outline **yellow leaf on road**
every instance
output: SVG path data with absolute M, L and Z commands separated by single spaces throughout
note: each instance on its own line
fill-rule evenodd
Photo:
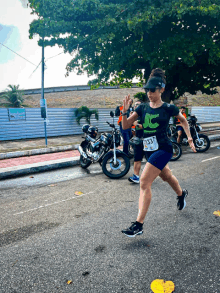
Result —
M 220 210 L 213 212 L 213 214 L 220 217 Z
M 68 280 L 67 283 L 68 284 L 72 284 L 72 280 Z
M 77 191 L 76 190 L 75 195 L 82 195 L 83 193 L 84 192 Z
M 161 279 L 158 279 L 154 280 L 151 284 L 151 290 L 155 293 L 171 293 L 175 290 L 175 286 L 173 282 L 171 281 L 165 281 Z

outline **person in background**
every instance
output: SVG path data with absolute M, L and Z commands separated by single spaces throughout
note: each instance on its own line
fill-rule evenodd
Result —
M 115 116 L 119 116 L 118 122 L 119 128 L 120 126 L 120 131 L 122 135 L 124 141 L 123 146 L 123 152 L 129 155 L 128 151 L 129 147 L 129 141 L 132 135 L 132 133 L 131 128 L 124 130 L 122 127 L 122 115 L 123 105 L 119 105 L 121 106 L 116 107 L 115 114 Z M 134 110 L 132 106 L 133 102 L 132 98 L 129 103 L 129 108 L 127 112 L 127 117 L 131 116 L 130 115 L 130 112 Z
M 176 120 L 175 123 L 176 125 L 177 123 L 177 131 L 178 135 L 177 142 L 179 145 L 181 142 L 181 137 L 183 132 L 183 128 L 181 123 L 179 119 L 174 119 Z M 185 111 L 186 109 L 183 105 L 180 109 L 180 113 L 186 118 L 187 118 Z
M 133 176 L 128 179 L 129 182 L 135 183 L 139 184 L 140 180 L 139 178 L 139 174 L 141 169 L 141 162 L 144 156 L 143 146 L 142 143 L 138 145 L 133 145 L 134 155 L 134 171 Z M 134 125 L 135 129 L 135 136 L 139 138 L 142 138 L 143 136 L 143 128 L 142 124 L 139 123 L 141 122 L 139 119 L 134 122 L 132 128 Z M 136 101 L 138 102 L 135 102 L 134 110 L 143 102 L 139 101 Z

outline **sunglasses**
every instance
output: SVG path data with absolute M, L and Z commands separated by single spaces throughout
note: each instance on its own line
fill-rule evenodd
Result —
M 158 89 L 160 88 L 145 88 L 145 91 L 146 93 L 151 92 L 153 93 Z

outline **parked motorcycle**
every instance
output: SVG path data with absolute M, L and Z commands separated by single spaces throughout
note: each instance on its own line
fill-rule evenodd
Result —
M 175 161 L 179 159 L 181 157 L 182 153 L 182 149 L 180 145 L 176 142 L 175 143 L 174 139 L 170 139 L 172 138 L 172 132 L 173 128 L 171 127 L 174 125 L 169 125 L 167 128 L 167 135 L 170 140 L 171 140 L 173 149 L 173 155 L 170 161 Z
M 85 134 L 85 140 L 79 145 L 78 149 L 80 153 L 80 163 L 81 167 L 85 169 L 93 163 L 99 162 L 105 175 L 113 179 L 121 178 L 127 174 L 130 168 L 130 160 L 128 156 L 123 152 L 117 148 L 120 144 L 120 132 L 116 128 L 114 122 L 114 114 L 111 110 L 110 115 L 113 119 L 113 123 L 106 122 L 112 129 L 112 133 L 101 133 L 100 137 L 97 138 L 98 128 L 87 124 L 83 125 L 82 129 Z
M 191 136 L 192 136 L 195 147 L 197 152 L 204 152 L 208 150 L 210 146 L 210 142 L 209 137 L 203 134 L 199 134 L 199 133 L 202 129 L 202 128 L 197 122 L 197 118 L 194 116 L 196 115 L 189 115 L 188 121 L 190 129 Z M 179 125 L 174 125 L 170 126 L 171 135 L 170 138 L 172 141 L 177 142 L 178 133 L 177 132 L 177 126 Z M 187 146 L 189 145 L 187 137 L 184 131 L 183 131 L 182 135 L 182 139 L 181 144 L 185 146 Z
M 182 154 L 182 150 L 181 146 L 177 143 L 173 141 L 172 140 L 173 154 L 173 155 L 171 159 L 170 160 L 170 161 L 174 161 L 178 160 L 181 156 Z

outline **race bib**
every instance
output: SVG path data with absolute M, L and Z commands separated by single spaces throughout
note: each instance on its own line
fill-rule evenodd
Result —
M 145 138 L 143 141 L 143 150 L 146 151 L 154 151 L 158 150 L 159 146 L 158 143 L 156 136 L 150 136 L 152 137 Z

